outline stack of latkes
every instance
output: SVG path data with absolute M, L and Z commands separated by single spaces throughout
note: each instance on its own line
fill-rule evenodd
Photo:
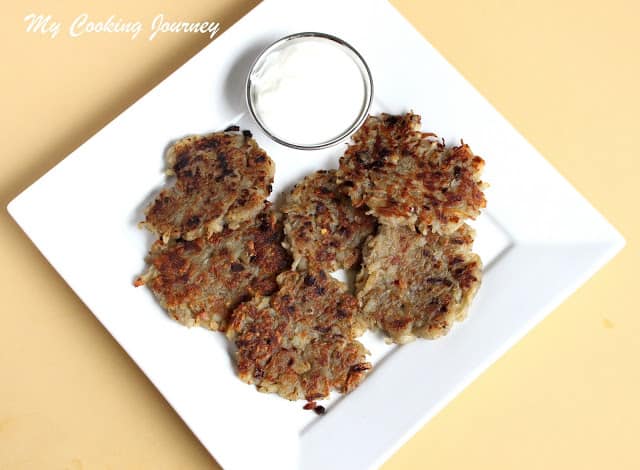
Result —
M 273 180 L 274 163 L 247 132 L 233 126 L 223 132 L 181 139 L 167 151 L 168 174 L 175 176 L 174 184 L 162 190 L 148 208 L 142 225 L 158 235 L 147 257 L 149 268 L 134 284 L 148 286 L 171 317 L 188 326 L 198 325 L 223 332 L 235 345 L 238 376 L 261 391 L 276 393 L 290 400 L 304 399 L 310 402 L 328 397 L 331 391 L 348 392 L 359 385 L 372 365 L 366 361 L 367 349 L 356 339 L 367 329 L 381 330 L 391 342 L 402 343 L 417 337 L 434 339 L 447 333 L 455 320 L 463 320 L 481 280 L 481 259 L 471 251 L 475 233 L 464 221 L 475 218 L 486 205 L 480 173 L 485 162 L 466 146 L 448 147 L 433 134 L 420 132 L 420 116 L 410 113 L 401 116 L 383 115 L 369 117 L 342 156 L 338 170 L 321 170 L 306 177 L 287 195 L 279 212 L 267 201 Z M 355 292 L 329 274 L 340 269 L 357 271 Z

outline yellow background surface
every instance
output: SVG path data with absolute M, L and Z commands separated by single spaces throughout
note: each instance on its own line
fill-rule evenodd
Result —
M 440 469 L 639 468 L 638 439 L 640 427 L 640 313 L 637 303 L 640 261 L 639 185 L 640 165 L 636 141 L 640 128 L 640 5 L 634 1 L 461 1 L 447 2 L 394 0 L 396 6 L 625 236 L 628 245 L 618 256 L 430 422 L 385 465 L 385 470 L 436 468 Z M 0 221 L 0 469 L 202 469 L 217 465 L 151 384 L 2 210 Z M 91 34 L 74 40 L 63 34 L 53 40 L 24 32 L 23 16 L 32 12 L 50 14 L 68 25 L 82 11 L 99 20 L 113 14 L 147 23 L 159 12 L 178 20 L 218 20 L 226 30 L 256 3 L 252 0 L 158 2 L 121 0 L 106 2 L 29 0 L 4 3 L 0 23 L 0 45 L 2 49 L 0 206 L 4 207 L 11 199 L 209 42 L 206 36 L 183 34 L 131 41 L 126 35 Z

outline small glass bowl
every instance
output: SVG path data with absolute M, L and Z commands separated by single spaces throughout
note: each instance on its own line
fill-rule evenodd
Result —
M 303 150 L 314 150 L 326 148 L 335 145 L 347 138 L 359 128 L 367 117 L 373 98 L 373 79 L 369 67 L 361 55 L 351 45 L 339 38 L 329 34 L 317 32 L 301 32 L 286 36 L 274 42 L 261 52 L 251 67 L 246 82 L 246 99 L 249 110 L 253 118 L 263 131 L 273 140 L 287 147 Z M 269 54 L 283 47 L 290 42 L 303 38 L 318 38 L 330 41 L 347 53 L 358 67 L 363 77 L 364 95 L 363 105 L 360 113 L 352 124 L 340 134 L 327 141 L 309 145 L 286 141 L 282 138 L 273 134 L 262 120 L 256 110 L 253 89 L 252 78 L 255 72 L 263 63 Z

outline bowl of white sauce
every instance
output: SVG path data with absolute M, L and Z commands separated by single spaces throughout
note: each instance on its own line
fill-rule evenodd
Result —
M 373 82 L 371 72 L 361 55 L 346 42 L 332 35 L 315 32 L 303 32 L 284 37 L 267 47 L 258 57 L 251 68 L 247 79 L 246 90 L 248 107 L 254 119 L 267 135 L 279 143 L 293 148 L 309 150 L 325 148 L 339 143 L 356 131 L 367 117 L 373 96 Z

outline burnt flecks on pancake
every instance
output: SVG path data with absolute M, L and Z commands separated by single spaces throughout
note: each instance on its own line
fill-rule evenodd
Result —
M 167 174 L 176 176 L 175 184 L 162 190 L 146 210 L 146 218 L 142 225 L 158 235 L 165 243 L 172 239 L 192 240 L 221 231 L 226 226 L 232 229 L 238 228 L 241 222 L 252 219 L 264 206 L 265 198 L 270 194 L 274 173 L 274 163 L 249 135 L 234 128 L 228 131 L 199 136 L 190 136 L 176 142 L 167 152 Z
M 238 346 L 236 355 L 239 377 L 245 382 L 256 385 L 258 391 L 275 393 L 290 400 L 304 399 L 311 401 L 327 397 L 332 389 L 346 393 L 356 387 L 364 378 L 371 365 L 365 361 L 366 350 L 354 337 L 361 332 L 363 326 L 357 316 L 357 300 L 346 291 L 344 284 L 332 278 L 322 271 L 314 272 L 287 271 L 278 276 L 279 291 L 270 296 L 259 296 L 238 306 L 234 312 L 226 335 Z
M 393 227 L 381 225 L 378 234 L 366 241 L 363 256 L 363 267 L 356 280 L 357 297 L 360 303 L 362 317 L 370 327 L 382 330 L 393 342 L 404 343 L 416 337 L 433 339 L 446 334 L 456 320 L 463 320 L 480 283 L 482 272 L 481 259 L 471 251 L 474 234 L 470 227 L 465 224 L 448 236 L 429 233 L 425 236 L 408 227 Z
M 286 246 L 292 251 L 294 258 L 293 268 L 334 271 L 338 269 L 348 269 L 360 262 L 361 244 L 375 229 L 376 219 L 366 214 L 364 209 L 354 207 L 348 197 L 337 187 L 335 170 L 320 170 L 308 176 L 294 187 L 281 209 L 285 215 L 284 227 L 286 236 Z
M 277 290 L 276 276 L 290 267 L 291 257 L 282 245 L 284 235 L 281 221 L 268 205 L 254 220 L 242 222 L 236 230 L 225 229 L 221 232 L 191 240 L 177 239 L 166 244 L 159 240 L 153 244 L 148 258 L 149 270 L 137 280 L 136 285 L 146 284 L 154 294 L 160 303 L 174 319 L 188 326 L 200 325 L 215 330 L 225 330 L 230 312 L 241 302 L 249 299 L 255 295 L 268 295 Z
M 442 234 L 450 233 L 457 229 L 466 219 L 475 218 L 486 204 L 480 174 L 485 162 L 473 153 L 467 144 L 448 148 L 432 134 L 420 132 L 420 116 L 409 113 L 399 116 L 384 114 L 369 117 L 358 131 L 353 135 L 352 142 L 341 159 L 337 177 L 356 207 L 366 207 L 382 224 L 416 226 L 424 234 L 430 231 Z

